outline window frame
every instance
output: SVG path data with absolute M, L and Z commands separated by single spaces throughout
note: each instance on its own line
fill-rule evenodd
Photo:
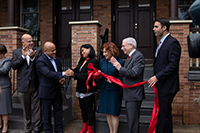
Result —
M 40 22 L 39 24 L 40 20 L 40 0 L 36 0 L 38 1 L 38 6 L 37 4 L 38 9 L 37 12 L 23 12 L 23 1 L 25 0 L 20 0 L 20 27 L 24 27 L 24 16 L 27 14 L 37 14 L 38 18 L 38 29 L 37 30 L 41 29 L 40 28 Z

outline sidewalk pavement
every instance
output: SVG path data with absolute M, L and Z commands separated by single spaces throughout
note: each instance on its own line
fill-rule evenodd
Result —
M 200 124 L 199 126 L 191 125 L 173 125 L 173 133 L 200 133 Z M 64 133 L 78 133 L 82 128 L 82 120 L 78 120 L 80 119 L 76 120 L 72 120 L 69 124 L 68 123 L 66 127 L 64 127 Z M 11 130 L 10 128 L 9 133 L 24 133 L 24 131 L 22 130 Z M 45 132 L 40 132 L 43 133 Z M 98 133 L 100 133 L 99 131 Z
M 173 133 L 200 133 L 200 124 L 199 126 L 189 125 L 173 125 Z M 63 133 L 78 133 L 82 128 L 82 120 L 74 120 L 70 122 L 64 129 L 65 132 Z M 98 133 L 100 133 L 99 131 Z

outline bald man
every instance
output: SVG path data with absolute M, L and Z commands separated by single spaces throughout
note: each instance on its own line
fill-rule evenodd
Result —
M 38 79 L 36 71 L 35 64 L 36 59 L 40 57 L 42 55 L 42 51 L 41 49 L 34 46 L 32 37 L 28 34 L 24 34 L 21 38 L 22 48 L 17 49 L 13 52 L 13 56 L 11 60 L 12 68 L 17 71 L 17 90 L 18 96 L 23 108 L 24 129 L 26 133 L 31 133 L 32 129 L 33 131 L 34 129 L 35 133 L 39 133 L 41 129 L 41 125 L 42 125 L 40 100 L 38 97 L 37 89 L 38 87 Z M 33 111 L 31 111 L 31 100 L 33 107 Z M 32 120 L 31 120 L 32 116 L 34 118 L 33 123 L 32 125 Z M 33 114 L 30 113 L 33 112 Z
M 61 133 L 63 132 L 62 115 L 62 101 L 61 88 L 61 84 L 65 84 L 65 72 L 62 72 L 61 65 L 61 63 L 58 57 L 56 57 L 56 46 L 51 42 L 46 42 L 44 45 L 44 54 L 38 58 L 36 62 L 36 66 L 39 77 L 39 85 L 38 89 L 39 97 L 42 103 L 42 108 L 44 120 L 43 118 L 43 125 L 45 133 L 50 133 L 54 132 L 53 129 L 51 122 L 51 108 L 53 105 L 54 114 L 54 118 L 55 132 L 57 133 Z

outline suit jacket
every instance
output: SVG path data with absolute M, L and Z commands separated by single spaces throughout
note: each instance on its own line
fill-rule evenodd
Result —
M 181 47 L 178 41 L 170 35 L 168 35 L 164 41 L 158 53 L 156 58 L 154 60 L 154 75 L 157 77 L 158 81 L 156 84 L 156 86 L 159 94 L 160 93 L 175 93 L 179 91 L 179 64 L 181 52 Z
M 9 72 L 11 68 L 11 60 L 5 57 L 6 58 L 1 59 L 0 62 L 0 86 L 2 89 L 6 88 L 10 88 L 11 86 L 11 81 L 9 76 Z
M 80 60 L 77 66 L 73 71 L 74 71 L 74 79 L 77 80 L 77 86 L 76 91 L 82 93 L 86 93 L 87 91 L 86 82 L 88 75 L 87 73 L 89 69 L 87 67 L 89 63 L 92 63 L 95 68 L 98 69 L 99 65 L 99 63 L 97 59 L 95 58 L 90 58 L 85 64 L 80 71 L 81 64 L 82 65 L 84 61 L 85 60 Z M 89 81 L 89 92 L 93 92 L 97 91 L 97 86 L 93 86 L 92 83 L 92 77 Z
M 42 55 L 42 51 L 41 49 L 37 47 L 33 47 L 33 51 L 36 50 L 35 58 L 32 62 L 31 60 L 29 65 L 28 65 L 25 57 L 25 59 L 22 58 L 22 48 L 17 49 L 14 51 L 13 52 L 13 56 L 11 60 L 12 69 L 17 70 L 17 90 L 20 92 L 27 92 L 30 80 L 35 85 L 36 89 L 38 85 L 38 80 L 35 65 L 35 61 Z
M 119 73 L 117 69 L 109 62 L 108 61 L 107 59 L 103 58 L 101 61 L 100 66 L 100 70 L 104 73 L 111 76 L 115 77 L 121 80 L 123 78 L 119 76 Z M 108 83 L 106 78 L 102 77 L 100 87 L 101 89 L 114 90 L 120 90 L 121 88 L 120 86 L 114 83 Z M 124 66 L 124 61 L 122 59 L 118 58 L 117 57 L 118 62 L 123 66 Z
M 143 75 L 145 64 L 144 57 L 142 53 L 140 51 L 136 50 L 129 58 L 125 63 L 123 68 L 122 66 L 119 71 L 119 75 L 123 77 L 123 83 L 129 85 L 136 84 L 134 83 L 142 82 L 143 80 Z M 144 86 L 142 85 L 143 86 L 136 87 L 125 89 L 123 89 L 124 100 L 127 101 L 140 101 L 144 99 L 145 97 L 144 90 Z
M 60 88 L 61 89 L 59 81 L 62 77 L 63 79 L 62 72 L 61 63 L 59 58 L 57 57 L 55 57 L 55 61 L 57 68 L 57 73 L 55 70 L 49 58 L 44 54 L 43 55 L 39 57 L 36 61 L 36 66 L 39 78 L 38 94 L 39 98 L 50 99 L 54 99 L 57 93 L 61 94 Z

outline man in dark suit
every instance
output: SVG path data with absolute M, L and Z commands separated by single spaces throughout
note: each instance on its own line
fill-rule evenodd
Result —
M 143 54 L 136 49 L 137 48 L 137 44 L 135 39 L 131 37 L 127 37 L 129 38 L 125 38 L 122 42 L 122 46 L 121 50 L 129 57 L 125 62 L 124 67 L 122 67 L 118 61 L 113 57 L 111 59 L 111 63 L 115 66 L 118 71 L 119 69 L 119 75 L 123 77 L 123 83 L 129 85 L 144 81 L 143 80 L 143 75 L 145 64 Z M 139 125 L 140 109 L 142 101 L 145 97 L 144 93 L 144 89 L 143 84 L 142 86 L 125 89 L 123 91 L 124 100 L 125 100 L 127 114 L 128 130 L 129 133 L 139 133 Z
M 19 99 L 22 105 L 23 109 L 24 128 L 25 132 L 30 133 L 32 129 L 31 120 L 32 116 L 31 113 L 31 102 L 32 100 L 34 118 L 33 127 L 33 128 L 36 133 L 40 132 L 41 127 L 42 123 L 41 114 L 40 100 L 39 100 L 37 91 L 38 83 L 35 65 L 35 61 L 38 57 L 42 55 L 42 51 L 41 49 L 34 46 L 33 45 L 33 41 L 32 37 L 28 34 L 24 34 L 21 39 L 22 39 L 22 48 L 16 49 L 13 53 L 13 57 L 11 60 L 12 68 L 17 71 L 17 87 Z
M 62 103 L 61 84 L 65 84 L 65 72 L 62 72 L 61 65 L 61 63 L 58 57 L 56 57 L 56 46 L 51 42 L 46 42 L 43 47 L 44 49 L 44 54 L 38 58 L 36 62 L 36 66 L 39 78 L 39 84 L 38 91 L 39 99 L 40 97 L 42 104 L 43 118 L 43 125 L 45 133 L 52 133 L 53 131 L 52 125 L 51 122 L 51 107 L 52 105 L 54 110 L 55 132 L 57 133 L 61 133 L 63 132 L 62 115 Z
M 150 87 L 156 86 L 158 92 L 159 104 L 159 111 L 157 119 L 157 127 L 156 132 L 159 133 L 172 133 L 172 113 L 171 115 L 172 110 L 171 105 L 174 98 L 176 94 L 179 90 L 179 64 L 181 52 L 181 48 L 179 42 L 174 38 L 170 35 L 169 30 L 170 24 L 168 19 L 163 18 L 155 21 L 153 30 L 155 34 L 156 37 L 159 37 L 160 41 L 156 51 L 156 53 L 154 61 L 154 76 L 153 76 L 148 80 L 149 86 Z

